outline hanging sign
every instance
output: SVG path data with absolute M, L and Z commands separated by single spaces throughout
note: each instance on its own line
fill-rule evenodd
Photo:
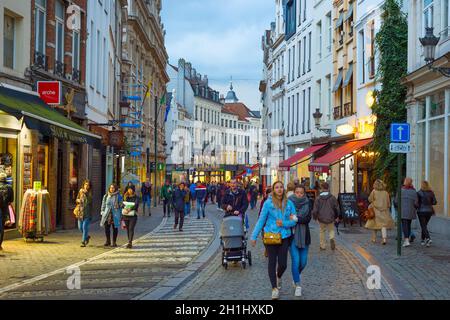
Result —
M 37 90 L 40 97 L 46 104 L 51 105 L 62 105 L 61 96 L 62 91 L 61 86 L 61 82 L 59 81 L 38 81 L 37 84 Z
M 33 190 L 38 192 L 39 191 L 43 190 L 42 189 L 42 182 L 40 181 L 34 181 L 33 184 Z

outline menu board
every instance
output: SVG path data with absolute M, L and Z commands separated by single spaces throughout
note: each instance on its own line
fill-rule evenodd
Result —
M 33 154 L 31 153 L 24 153 L 23 174 L 23 192 L 25 193 L 27 189 L 31 189 L 33 188 L 32 177 L 32 166 Z
M 344 218 L 344 219 L 351 220 L 355 220 L 359 219 L 358 209 L 357 202 L 357 198 L 356 193 L 340 193 L 338 196 L 338 200 L 340 208 L 341 214 Z

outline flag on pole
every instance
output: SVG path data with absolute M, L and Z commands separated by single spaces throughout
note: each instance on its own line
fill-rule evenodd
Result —
M 165 122 L 167 122 L 168 115 L 170 111 L 171 107 L 172 95 L 172 93 L 167 93 L 167 98 L 168 96 L 167 100 L 165 116 Z
M 164 95 L 161 97 L 160 103 L 161 107 L 163 105 L 165 105 L 166 99 L 166 94 L 162 94 Z
M 152 82 L 151 80 L 150 80 L 147 85 L 148 89 L 147 93 L 146 97 L 147 95 L 147 98 L 149 98 L 151 94 Z

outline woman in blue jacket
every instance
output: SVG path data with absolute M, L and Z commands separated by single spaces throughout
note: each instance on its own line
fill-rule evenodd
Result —
M 287 200 L 283 182 L 274 182 L 272 189 L 272 196 L 268 198 L 265 202 L 260 216 L 253 231 L 251 238 L 252 247 L 256 245 L 256 241 L 263 228 L 265 233 L 281 233 L 282 243 L 278 245 L 266 245 L 268 254 L 268 272 L 272 287 L 272 299 L 278 299 L 281 286 L 281 278 L 287 267 L 287 259 L 292 233 L 291 228 L 295 226 L 296 222 L 290 217 L 296 214 L 294 206 L 292 202 Z M 276 269 L 278 261 L 278 271 Z

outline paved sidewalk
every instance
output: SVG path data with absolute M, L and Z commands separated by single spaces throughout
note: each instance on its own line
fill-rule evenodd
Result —
M 112 249 L 103 247 L 105 240 L 104 229 L 99 227 L 99 222 L 92 222 L 90 231 L 91 239 L 89 245 L 85 248 L 80 248 L 81 240 L 81 234 L 77 229 L 58 231 L 49 235 L 45 238 L 43 243 L 37 242 L 25 242 L 22 238 L 7 240 L 3 243 L 3 251 L 0 251 L 0 289 L 8 285 L 68 266 L 78 262 L 109 251 Z M 162 222 L 162 207 L 152 208 L 152 217 L 148 216 L 144 217 L 140 214 L 136 228 L 136 239 L 150 232 Z M 119 229 L 118 246 L 127 243 L 126 231 Z

